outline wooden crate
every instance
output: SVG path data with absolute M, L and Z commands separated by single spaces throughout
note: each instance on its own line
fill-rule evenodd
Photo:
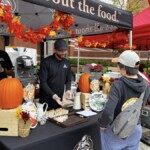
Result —
M 115 72 L 119 72 L 118 68 L 116 67 L 108 67 L 108 71 Z
M 81 102 L 81 106 L 84 110 L 89 109 L 90 109 L 89 102 L 89 98 L 91 94 L 89 93 L 81 93 L 80 98 Z
M 5 110 L 1 109 L 0 109 L 0 136 L 18 136 L 18 118 L 16 116 L 16 109 Z
M 90 110 L 90 106 L 87 104 L 81 104 L 81 107 L 85 110 Z

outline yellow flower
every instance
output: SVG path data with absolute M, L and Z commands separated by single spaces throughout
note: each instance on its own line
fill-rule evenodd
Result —
M 12 19 L 12 23 L 16 23 L 20 24 L 20 19 L 17 17 L 15 17 Z
M 18 107 L 16 111 L 16 115 L 18 119 L 21 119 L 22 117 L 22 108 L 20 107 Z
M 83 36 L 80 36 L 77 38 L 78 42 L 82 42 L 83 38 Z
M 49 36 L 50 36 L 53 37 L 51 36 L 56 36 L 56 32 L 52 30 L 52 31 L 49 32 Z
M 3 8 L 2 10 L 0 7 L 0 16 L 4 16 Z
M 110 78 L 108 77 L 103 77 L 103 82 L 109 82 L 110 80 Z

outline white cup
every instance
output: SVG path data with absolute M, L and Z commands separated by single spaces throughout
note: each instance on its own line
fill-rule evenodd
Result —
M 74 101 L 73 108 L 73 109 L 77 110 L 81 109 L 81 103 L 80 98 L 81 92 L 79 92 L 75 93 Z

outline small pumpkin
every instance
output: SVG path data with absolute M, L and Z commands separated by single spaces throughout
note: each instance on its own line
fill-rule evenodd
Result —
M 0 108 L 3 109 L 11 109 L 16 108 L 22 103 L 23 99 L 23 87 L 21 83 L 18 79 L 14 78 L 7 78 L 0 80 Z
M 79 90 L 84 93 L 90 93 L 90 82 L 89 77 L 92 75 L 90 74 L 82 74 L 79 79 Z

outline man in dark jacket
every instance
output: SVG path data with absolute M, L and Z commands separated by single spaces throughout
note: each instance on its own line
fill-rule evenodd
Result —
M 130 105 L 132 105 L 137 99 L 141 94 L 141 93 L 145 91 L 145 95 L 143 101 L 143 105 L 145 105 L 150 97 L 150 86 L 148 82 L 144 81 L 144 79 L 139 75 L 138 74 L 138 70 L 140 63 L 140 59 L 138 55 L 133 51 L 129 50 L 125 50 L 119 57 L 119 59 L 117 59 L 118 67 L 122 76 L 119 80 L 116 81 L 112 84 L 108 98 L 108 103 L 107 101 L 106 106 L 103 111 L 99 119 L 98 119 L 101 129 L 101 135 L 102 149 L 105 150 L 119 150 L 123 149 L 132 150 L 138 150 L 138 146 L 141 138 L 142 132 L 141 126 L 139 122 L 135 128 L 134 131 L 129 138 L 123 140 L 113 134 L 111 127 L 111 125 L 114 120 L 120 112 Z
M 57 40 L 54 44 L 55 52 L 54 54 L 44 59 L 41 64 L 40 69 L 40 103 L 47 102 L 49 106 L 49 109 L 55 109 L 60 107 L 63 105 L 62 100 L 64 92 L 64 87 L 66 84 L 66 96 L 67 98 L 71 98 L 71 91 L 70 93 L 71 85 L 71 69 L 70 62 L 65 58 L 67 51 L 68 47 L 65 41 L 66 40 Z
M 13 66 L 9 56 L 5 51 L 1 50 L 0 51 L 0 80 L 7 77 L 9 75 L 13 76 Z

